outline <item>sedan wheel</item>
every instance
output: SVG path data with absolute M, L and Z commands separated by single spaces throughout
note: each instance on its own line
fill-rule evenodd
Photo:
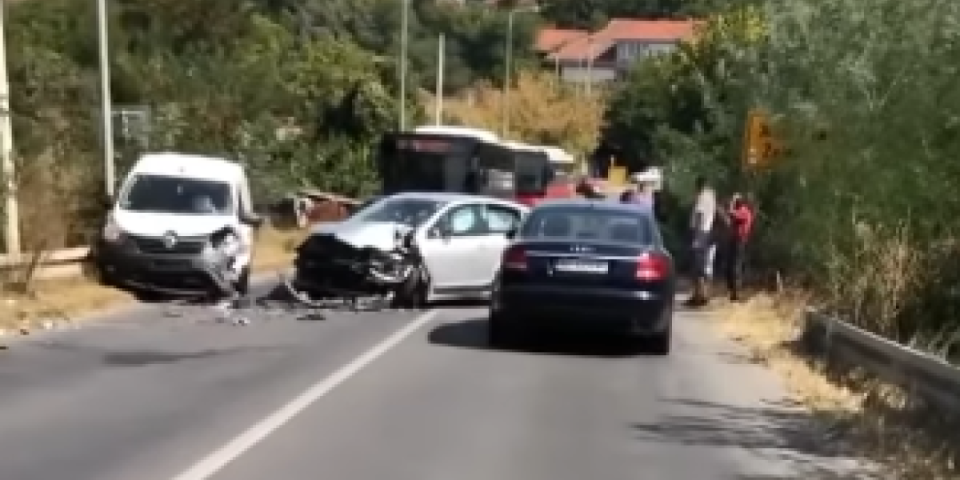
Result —
M 667 327 L 665 331 L 644 339 L 644 345 L 653 355 L 664 356 L 669 355 L 672 347 L 672 322 Z
M 511 324 L 502 313 L 491 311 L 488 320 L 488 326 L 487 335 L 488 345 L 492 347 L 508 347 L 516 345 L 520 339 L 520 333 L 515 325 Z

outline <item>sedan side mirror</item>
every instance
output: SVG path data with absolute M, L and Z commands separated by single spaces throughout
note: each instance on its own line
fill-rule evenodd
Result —
M 446 238 L 450 236 L 450 230 L 448 224 L 441 222 L 436 225 L 430 230 L 430 237 L 435 238 Z
M 510 229 L 505 232 L 504 233 L 505 238 L 511 240 L 515 238 L 517 234 L 517 230 L 516 227 Z

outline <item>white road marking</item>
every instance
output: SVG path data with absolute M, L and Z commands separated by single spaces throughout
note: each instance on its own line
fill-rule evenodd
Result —
M 173 478 L 173 480 L 207 480 L 288 422 L 321 398 L 368 366 L 432 320 L 438 311 L 433 310 L 423 314 L 332 374 L 312 386 L 276 411 L 260 421 L 220 448 L 201 459 L 187 470 Z

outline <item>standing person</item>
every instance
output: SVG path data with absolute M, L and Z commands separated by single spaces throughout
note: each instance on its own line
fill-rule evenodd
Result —
M 641 208 L 649 211 L 655 213 L 655 194 L 659 177 L 656 173 L 649 169 L 631 176 L 632 192 L 631 203 L 638 204 Z
M 603 194 L 597 190 L 587 177 L 583 177 L 578 182 L 575 191 L 576 194 L 588 199 L 601 199 L 605 198 Z
M 659 179 L 653 171 L 649 169 L 636 175 L 635 174 L 633 180 L 636 185 L 636 202 L 648 205 L 652 210 L 655 204 L 655 194 L 657 183 Z
M 687 302 L 687 306 L 699 307 L 709 304 L 709 282 L 712 276 L 716 247 L 714 231 L 717 214 L 716 193 L 708 184 L 703 176 L 697 178 L 696 183 L 697 194 L 691 217 L 691 251 L 693 259 L 693 292 Z
M 741 194 L 735 193 L 732 197 L 726 213 L 727 218 L 729 218 L 730 227 L 724 251 L 726 259 L 726 281 L 730 300 L 736 302 L 742 299 L 741 295 L 742 281 L 747 243 L 752 230 L 754 219 L 754 213 L 748 203 Z

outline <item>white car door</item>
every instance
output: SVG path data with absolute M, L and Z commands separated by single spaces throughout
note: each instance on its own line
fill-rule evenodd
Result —
M 482 263 L 483 269 L 484 285 L 491 285 L 495 276 L 504 250 L 511 241 L 506 237 L 506 233 L 518 227 L 524 213 L 520 208 L 494 203 L 486 203 L 483 208 L 484 218 L 488 231 L 483 240 L 482 254 L 483 258 Z
M 455 205 L 443 214 L 431 225 L 427 227 L 425 237 L 419 241 L 419 247 L 428 271 L 434 289 L 472 289 L 485 285 L 486 269 L 484 263 L 484 240 L 488 232 L 483 220 L 483 205 L 479 203 Z

